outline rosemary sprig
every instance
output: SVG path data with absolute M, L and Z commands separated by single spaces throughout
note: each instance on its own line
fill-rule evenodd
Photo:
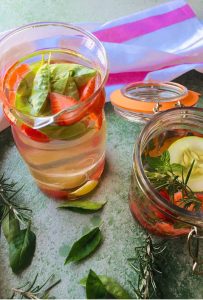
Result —
M 31 217 L 31 210 L 25 207 L 23 207 L 15 202 L 15 198 L 20 191 L 22 190 L 23 186 L 17 189 L 16 188 L 17 184 L 13 182 L 9 182 L 9 179 L 5 177 L 4 173 L 0 178 L 0 226 L 7 215 L 8 215 L 9 211 L 12 211 L 15 217 L 18 221 L 24 225 L 28 223 L 30 221 Z
M 161 274 L 158 265 L 159 256 L 161 256 L 166 248 L 165 244 L 166 242 L 165 240 L 161 242 L 157 243 L 153 243 L 152 238 L 148 234 L 143 245 L 135 248 L 135 257 L 128 259 L 133 270 L 139 274 L 138 279 L 136 286 L 136 288 L 132 282 L 129 283 L 132 285 L 133 289 L 136 294 L 137 298 L 142 299 L 150 299 L 159 296 L 159 292 L 156 283 L 156 275 Z
M 21 297 L 21 299 L 45 299 L 49 297 L 49 292 L 57 285 L 61 282 L 61 279 L 56 280 L 55 282 L 51 284 L 44 290 L 43 289 L 48 283 L 49 282 L 54 279 L 54 274 L 53 274 L 41 285 L 36 285 L 38 275 L 37 273 L 33 281 L 31 282 L 28 281 L 27 283 L 22 286 L 18 288 L 12 288 L 13 293 L 11 297 L 11 299 L 15 298 L 18 295 L 22 296 Z

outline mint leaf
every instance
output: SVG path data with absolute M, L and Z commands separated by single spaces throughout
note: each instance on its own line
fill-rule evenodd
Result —
M 165 151 L 161 156 L 153 157 L 147 156 L 146 159 L 145 159 L 149 166 L 150 170 L 154 171 L 154 170 L 158 172 L 166 172 L 171 170 L 170 159 L 170 155 L 168 151 Z
M 181 174 L 182 172 L 183 169 L 184 171 L 184 167 L 180 164 L 176 163 L 172 163 L 174 164 L 171 164 L 171 168 L 174 173 L 178 173 Z

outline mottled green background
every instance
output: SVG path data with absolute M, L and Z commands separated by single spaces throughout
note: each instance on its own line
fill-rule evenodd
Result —
M 28 279 L 32 278 L 39 272 L 39 283 L 54 273 L 62 279 L 62 283 L 54 290 L 53 295 L 58 298 L 85 298 L 84 290 L 78 283 L 81 278 L 86 275 L 90 267 L 99 274 L 104 274 L 113 277 L 126 287 L 133 296 L 132 289 L 129 284 L 129 280 L 135 282 L 138 276 L 128 267 L 127 258 L 133 256 L 135 246 L 142 244 L 145 233 L 133 219 L 128 208 L 128 192 L 130 181 L 130 175 L 134 142 L 140 131 L 139 125 L 127 122 L 115 115 L 110 104 L 106 104 L 106 111 L 108 126 L 107 157 L 106 169 L 99 187 L 89 198 L 97 200 L 109 200 L 103 212 L 90 215 L 82 215 L 67 211 L 56 211 L 57 203 L 50 200 L 40 193 L 15 147 L 9 129 L 0 134 L 0 170 L 13 179 L 24 185 L 20 200 L 33 210 L 33 226 L 37 236 L 37 249 L 31 266 L 19 276 L 13 275 L 8 265 L 8 256 L 6 240 L 1 236 L 0 245 L 0 298 L 8 298 L 11 294 L 11 288 L 20 285 Z M 0 30 L 4 30 L 33 21 L 53 20 L 70 22 L 89 21 L 106 21 L 114 17 L 118 17 L 166 1 L 110 0 L 102 0 L 102 6 L 98 8 L 100 1 L 95 0 L 81 1 L 76 0 L 72 1 L 57 0 L 53 1 L 23 0 L 14 0 L 6 1 L 0 0 Z M 162 265 L 163 274 L 158 284 L 162 289 L 163 298 L 203 298 L 203 277 L 192 276 L 191 269 L 191 261 L 188 255 L 185 239 L 170 240 Z M 79 237 L 90 228 L 98 224 L 103 221 L 102 231 L 104 238 L 104 242 L 97 252 L 84 262 L 77 264 L 64 265 L 64 260 L 70 246 Z M 178 81 L 203 94 L 203 75 L 192 72 L 178 80 Z M 201 16 L 201 1 L 195 0 L 190 2 Z

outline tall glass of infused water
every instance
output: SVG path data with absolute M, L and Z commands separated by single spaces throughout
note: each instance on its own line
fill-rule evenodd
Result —
M 0 41 L 0 94 L 6 116 L 11 124 L 13 136 L 17 147 L 21 155 L 40 189 L 51 197 L 60 198 L 75 199 L 84 195 L 94 189 L 97 185 L 104 168 L 105 156 L 106 125 L 104 112 L 105 94 L 104 87 L 108 74 L 107 60 L 105 51 L 101 43 L 91 34 L 82 29 L 69 24 L 61 23 L 34 23 L 19 28 L 5 35 Z

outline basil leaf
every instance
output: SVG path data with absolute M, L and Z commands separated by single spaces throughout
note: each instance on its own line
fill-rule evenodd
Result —
M 61 94 L 67 95 L 79 100 L 79 93 L 78 88 L 85 85 L 90 79 L 96 75 L 96 70 L 91 68 L 85 67 L 81 65 L 69 63 L 60 63 L 58 64 L 51 64 L 50 67 L 51 89 L 52 92 L 57 92 Z
M 3 220 L 2 225 L 2 229 L 5 237 L 8 243 L 20 232 L 20 225 L 19 220 L 16 219 L 14 214 L 13 211 L 9 210 L 8 214 L 6 216 Z
M 97 275 L 97 277 L 101 282 L 108 293 L 109 293 L 110 297 L 110 298 L 121 299 L 131 299 L 131 298 L 127 291 L 122 288 L 115 280 L 109 277 L 102 275 Z M 90 274 L 86 277 L 80 280 L 80 284 L 85 287 L 86 287 L 87 290 L 87 281 Z M 92 299 L 93 294 L 92 296 L 91 292 L 93 291 L 90 291 L 90 295 Z M 96 281 L 96 277 L 94 275 L 94 277 Z M 92 274 L 92 272 L 94 271 L 90 270 Z M 95 272 L 94 274 L 96 275 Z M 95 295 L 94 296 L 96 299 Z
M 41 114 L 45 109 L 48 103 L 48 99 L 47 97 L 50 90 L 50 65 L 46 63 L 39 68 L 34 79 L 33 84 L 31 96 L 30 95 L 29 101 L 32 107 L 32 109 L 31 113 L 35 116 L 37 116 Z
M 90 79 L 95 76 L 97 71 L 94 69 L 78 65 L 76 65 L 76 68 L 72 71 L 74 71 L 74 75 L 73 76 L 76 83 L 79 88 L 87 84 Z
M 69 201 L 62 204 L 57 207 L 59 208 L 63 208 L 68 209 L 75 212 L 88 213 L 95 212 L 103 208 L 103 207 L 106 203 L 106 201 L 101 202 L 97 202 L 85 200 L 75 200 L 73 201 Z
M 79 92 L 76 84 L 74 79 L 72 77 L 68 77 L 70 78 L 68 79 L 64 93 L 65 95 L 70 96 L 77 100 L 79 100 Z
M 36 243 L 36 237 L 34 233 L 30 230 L 30 224 L 27 229 L 21 230 L 19 232 L 10 242 L 9 245 L 9 254 L 10 264 L 12 269 L 14 273 L 18 273 L 23 270 L 30 265 L 31 262 L 34 255 Z
M 83 236 L 73 244 L 67 257 L 65 261 L 65 264 L 72 262 L 76 262 L 81 260 L 85 258 L 95 251 L 101 242 L 102 238 L 102 235 L 100 230 L 99 227 L 96 227 Z
M 26 114 L 30 114 L 32 107 L 28 100 L 31 95 L 32 91 L 33 82 L 37 72 L 41 64 L 37 63 L 36 63 L 30 66 L 32 70 L 26 74 L 21 81 L 18 87 L 16 92 L 16 96 L 15 105 L 16 109 Z
M 72 125 L 66 126 L 64 126 L 50 125 L 39 130 L 50 138 L 62 140 L 69 140 L 80 137 L 82 135 L 91 129 L 87 129 L 86 125 L 82 122 L 78 122 Z
M 64 94 L 68 80 L 69 80 L 71 74 L 69 64 L 51 64 L 50 67 L 50 72 L 51 90 L 52 92 L 56 92 L 62 94 Z
M 112 295 L 109 293 L 108 292 L 103 284 L 100 279 L 94 271 L 90 270 L 87 278 L 86 287 L 86 295 L 87 299 L 113 299 Z

